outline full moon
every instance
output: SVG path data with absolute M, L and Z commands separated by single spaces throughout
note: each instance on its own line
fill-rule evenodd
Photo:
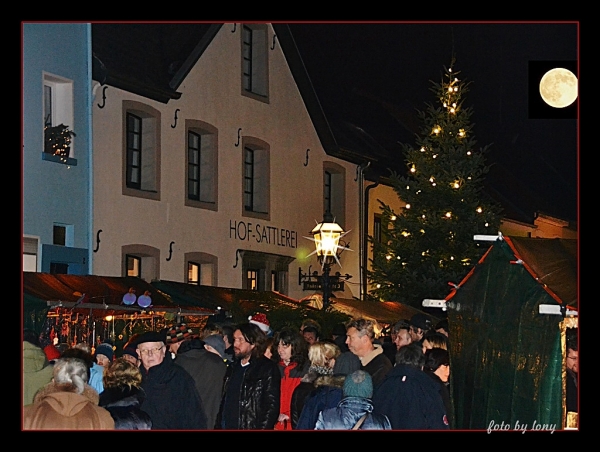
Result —
M 557 108 L 563 108 L 569 106 L 576 100 L 578 93 L 578 81 L 575 75 L 567 69 L 563 68 L 554 68 L 545 73 L 540 82 L 539 88 L 541 96 L 546 103 L 551 106 Z

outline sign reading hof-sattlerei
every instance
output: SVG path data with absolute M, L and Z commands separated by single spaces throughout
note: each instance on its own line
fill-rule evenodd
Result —
M 243 241 L 255 240 L 256 242 L 290 248 L 297 248 L 298 244 L 297 240 L 298 236 L 297 231 L 289 230 L 272 226 L 265 226 L 258 223 L 230 220 L 229 225 L 229 232 L 230 238 Z

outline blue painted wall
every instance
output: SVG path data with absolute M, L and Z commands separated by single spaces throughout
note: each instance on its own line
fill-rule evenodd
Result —
M 91 246 L 91 53 L 91 25 L 83 23 L 22 23 L 23 87 L 23 192 L 22 196 L 23 234 L 39 236 L 42 244 L 52 245 L 53 222 L 74 225 L 74 238 L 73 247 L 81 250 L 79 254 L 87 255 L 85 262 L 77 264 L 84 274 L 89 273 L 89 250 Z M 74 148 L 77 165 L 71 166 L 42 159 L 43 147 L 43 71 L 73 80 L 73 101 L 74 117 L 73 124 L 67 124 L 75 131 Z M 39 261 L 44 262 L 44 256 L 39 256 Z

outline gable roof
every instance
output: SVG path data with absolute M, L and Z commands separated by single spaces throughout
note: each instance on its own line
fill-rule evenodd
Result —
M 224 24 L 216 23 L 180 23 L 92 23 L 92 49 L 93 53 L 92 78 L 104 85 L 110 85 L 167 104 L 171 99 L 179 99 L 182 95 L 177 89 Z M 398 160 L 391 158 L 389 151 L 362 127 L 352 122 L 346 115 L 349 110 L 345 110 L 343 115 L 327 117 L 317 96 L 288 24 L 272 23 L 276 37 L 275 45 L 280 45 L 326 154 L 360 165 L 371 162 L 369 174 L 389 174 L 388 168 Z M 390 116 L 376 103 L 363 100 L 361 104 L 353 107 L 363 110 L 368 108 L 372 124 L 382 124 L 390 121 Z M 355 102 L 360 96 L 351 96 Z
M 93 55 L 92 78 L 102 84 L 110 85 L 164 103 L 181 96 L 177 89 L 219 30 L 223 24 L 197 23 L 92 23 L 92 49 Z
M 577 309 L 578 303 L 578 273 L 577 240 L 556 238 L 552 239 L 519 237 L 504 237 L 497 240 L 452 292 L 446 297 L 446 301 L 451 301 L 454 297 L 463 298 L 464 287 L 473 285 L 478 287 L 469 289 L 471 294 L 483 298 L 485 292 L 490 290 L 494 282 L 502 281 L 506 292 L 503 298 L 497 294 L 493 297 L 503 302 L 519 299 L 522 303 L 527 297 L 533 297 L 533 294 L 522 294 L 518 296 L 513 292 L 521 290 L 525 293 L 526 287 L 520 280 L 521 276 L 512 271 L 512 266 L 518 266 L 524 269 L 523 274 L 542 289 L 557 303 L 570 309 Z M 483 265 L 489 268 L 486 272 L 486 277 L 479 278 L 478 272 Z

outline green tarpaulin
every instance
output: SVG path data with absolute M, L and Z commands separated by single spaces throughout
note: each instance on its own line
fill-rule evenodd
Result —
M 448 317 L 450 330 L 451 391 L 455 414 L 455 427 L 459 429 L 482 429 L 506 427 L 512 429 L 525 425 L 530 429 L 543 425 L 560 429 L 564 426 L 563 385 L 563 346 L 561 342 L 562 315 L 540 314 L 540 305 L 568 306 L 575 311 L 577 304 L 577 244 L 575 240 L 553 239 L 505 238 L 496 241 L 472 271 L 447 298 Z

